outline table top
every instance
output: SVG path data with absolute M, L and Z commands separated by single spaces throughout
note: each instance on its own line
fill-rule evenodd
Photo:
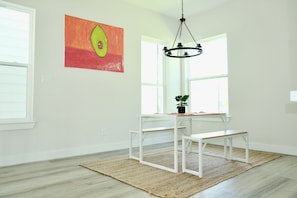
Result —
M 140 116 L 145 117 L 162 117 L 167 116 L 165 117 L 172 116 L 179 117 L 196 116 L 224 116 L 227 114 L 225 113 L 216 113 L 218 112 L 214 113 L 200 112 L 193 112 L 191 113 L 163 113 L 147 114 L 143 114 Z

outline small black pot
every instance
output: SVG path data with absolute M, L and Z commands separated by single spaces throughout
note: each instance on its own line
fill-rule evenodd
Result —
M 185 107 L 177 107 L 178 111 L 178 113 L 185 113 Z

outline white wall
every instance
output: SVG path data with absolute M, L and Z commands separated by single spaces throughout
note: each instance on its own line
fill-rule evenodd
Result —
M 33 130 L 17 131 L 0 131 L 0 166 L 98 152 L 127 148 L 128 144 L 128 130 L 138 128 L 138 118 L 140 111 L 140 40 L 142 35 L 171 40 L 175 35 L 178 20 L 165 18 L 147 11 L 133 8 L 116 0 L 105 1 L 101 0 L 78 0 L 74 1 L 62 0 L 41 1 L 37 0 L 8 0 L 36 9 L 36 38 L 34 114 L 37 124 Z M 296 37 L 297 33 L 296 20 L 297 0 L 234 0 L 227 4 L 196 16 L 187 17 L 187 23 L 195 37 L 203 38 L 227 32 L 229 44 L 230 102 L 231 128 L 241 128 L 249 131 L 251 148 L 297 155 L 297 145 L 296 141 L 297 129 L 297 105 L 289 103 L 289 91 L 297 88 L 297 62 L 295 54 L 297 43 Z M 64 68 L 64 18 L 65 14 L 124 28 L 124 59 L 125 73 L 120 73 L 68 68 Z M 174 87 L 168 87 L 168 101 L 174 104 L 171 97 L 175 95 L 174 90 L 179 83 L 174 83 Z M 175 82 L 173 78 L 167 82 Z M 106 94 L 109 98 L 105 99 Z
M 162 16 L 143 10 L 136 9 L 116 0 L 105 1 L 101 0 L 78 0 L 74 1 L 64 0 L 52 0 L 48 1 L 32 0 L 8 0 L 9 2 L 31 7 L 36 9 L 36 32 L 35 75 L 34 114 L 37 124 L 33 130 L 5 131 L 0 131 L 0 166 L 84 154 L 120 149 L 128 147 L 128 130 L 138 128 L 138 118 L 140 114 L 140 43 L 141 35 L 149 36 L 162 39 L 172 34 L 167 24 L 174 24 L 172 19 L 167 19 Z M 124 28 L 124 73 L 120 73 L 64 67 L 64 18 L 65 14 Z
M 296 54 L 297 36 L 297 0 L 234 0 L 222 6 L 196 16 L 192 16 L 187 20 L 191 31 L 197 33 L 200 38 L 205 38 L 227 32 L 228 40 L 229 70 L 229 100 L 231 121 L 228 127 L 238 129 L 247 129 L 250 133 L 250 142 L 251 148 L 297 155 L 297 103 L 289 103 L 289 91 L 297 89 L 297 58 Z

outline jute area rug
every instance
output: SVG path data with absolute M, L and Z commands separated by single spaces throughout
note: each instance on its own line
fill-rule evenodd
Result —
M 111 177 L 125 183 L 148 192 L 149 193 L 159 197 L 176 198 L 185 198 L 204 190 L 217 184 L 247 171 L 250 169 L 263 164 L 280 157 L 280 155 L 271 153 L 252 151 L 250 149 L 249 163 L 245 163 L 236 161 L 231 161 L 223 158 L 204 155 L 203 158 L 203 179 L 187 173 L 172 173 L 167 171 L 141 164 L 137 160 L 129 159 L 123 157 L 121 158 L 98 161 L 80 165 L 86 168 Z M 145 160 L 168 166 L 173 168 L 173 154 L 172 150 L 165 149 L 154 153 L 154 152 L 145 155 Z M 189 153 L 187 157 L 188 163 L 187 167 L 197 168 L 198 156 L 194 153 Z M 218 146 L 207 146 L 207 152 L 221 153 L 222 147 Z M 243 156 L 243 150 L 239 149 L 234 149 L 234 155 Z M 181 166 L 181 161 L 179 163 L 179 170 Z M 181 157 L 181 154 L 179 154 L 179 162 Z

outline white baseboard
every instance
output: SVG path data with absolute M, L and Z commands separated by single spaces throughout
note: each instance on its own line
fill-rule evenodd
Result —
M 35 162 L 50 160 L 64 158 L 77 156 L 98 153 L 103 152 L 123 149 L 127 149 L 129 145 L 128 142 L 122 142 L 118 143 L 112 143 L 97 145 L 81 147 L 64 149 L 49 151 L 31 153 L 25 154 L 5 156 L 0 156 L 0 167 L 10 166 L 15 165 L 28 163 Z M 168 133 L 164 133 L 157 137 L 158 141 L 156 143 L 156 138 L 152 138 L 148 137 L 145 142 L 146 145 L 150 144 L 163 143 L 167 142 L 172 140 L 172 134 Z M 127 152 L 127 157 L 128 155 L 128 150 Z
M 254 150 L 270 152 L 282 154 L 297 156 L 297 147 L 289 146 L 276 145 L 272 145 L 257 143 L 250 143 L 250 149 Z
M 126 149 L 128 144 L 126 143 L 127 142 L 123 143 L 105 144 L 89 146 L 84 147 L 72 148 L 57 150 L 41 152 L 38 152 L 25 154 L 6 156 L 0 156 L 0 167 L 2 167 L 21 164 L 34 162 L 50 160 L 64 158 L 77 156 L 91 154 L 109 151 L 115 150 Z M 128 153 L 127 151 L 127 155 L 128 157 Z
M 100 145 L 90 146 L 75 148 L 64 149 L 51 151 L 40 152 L 25 154 L 9 156 L 0 156 L 0 167 L 2 167 L 21 164 L 34 162 L 50 160 L 77 156 L 97 153 L 115 150 L 126 149 L 128 148 L 128 142 L 123 142 L 121 143 L 106 144 Z M 253 150 L 263 151 L 276 153 L 297 156 L 297 147 L 286 146 L 276 145 L 272 145 L 257 143 L 250 143 L 249 148 Z M 166 134 L 163 138 L 159 143 L 166 142 L 170 139 L 170 135 Z M 244 145 L 237 143 L 235 140 L 233 146 L 242 148 Z M 151 139 L 148 139 L 148 142 L 152 142 Z M 128 151 L 127 154 L 128 156 Z

